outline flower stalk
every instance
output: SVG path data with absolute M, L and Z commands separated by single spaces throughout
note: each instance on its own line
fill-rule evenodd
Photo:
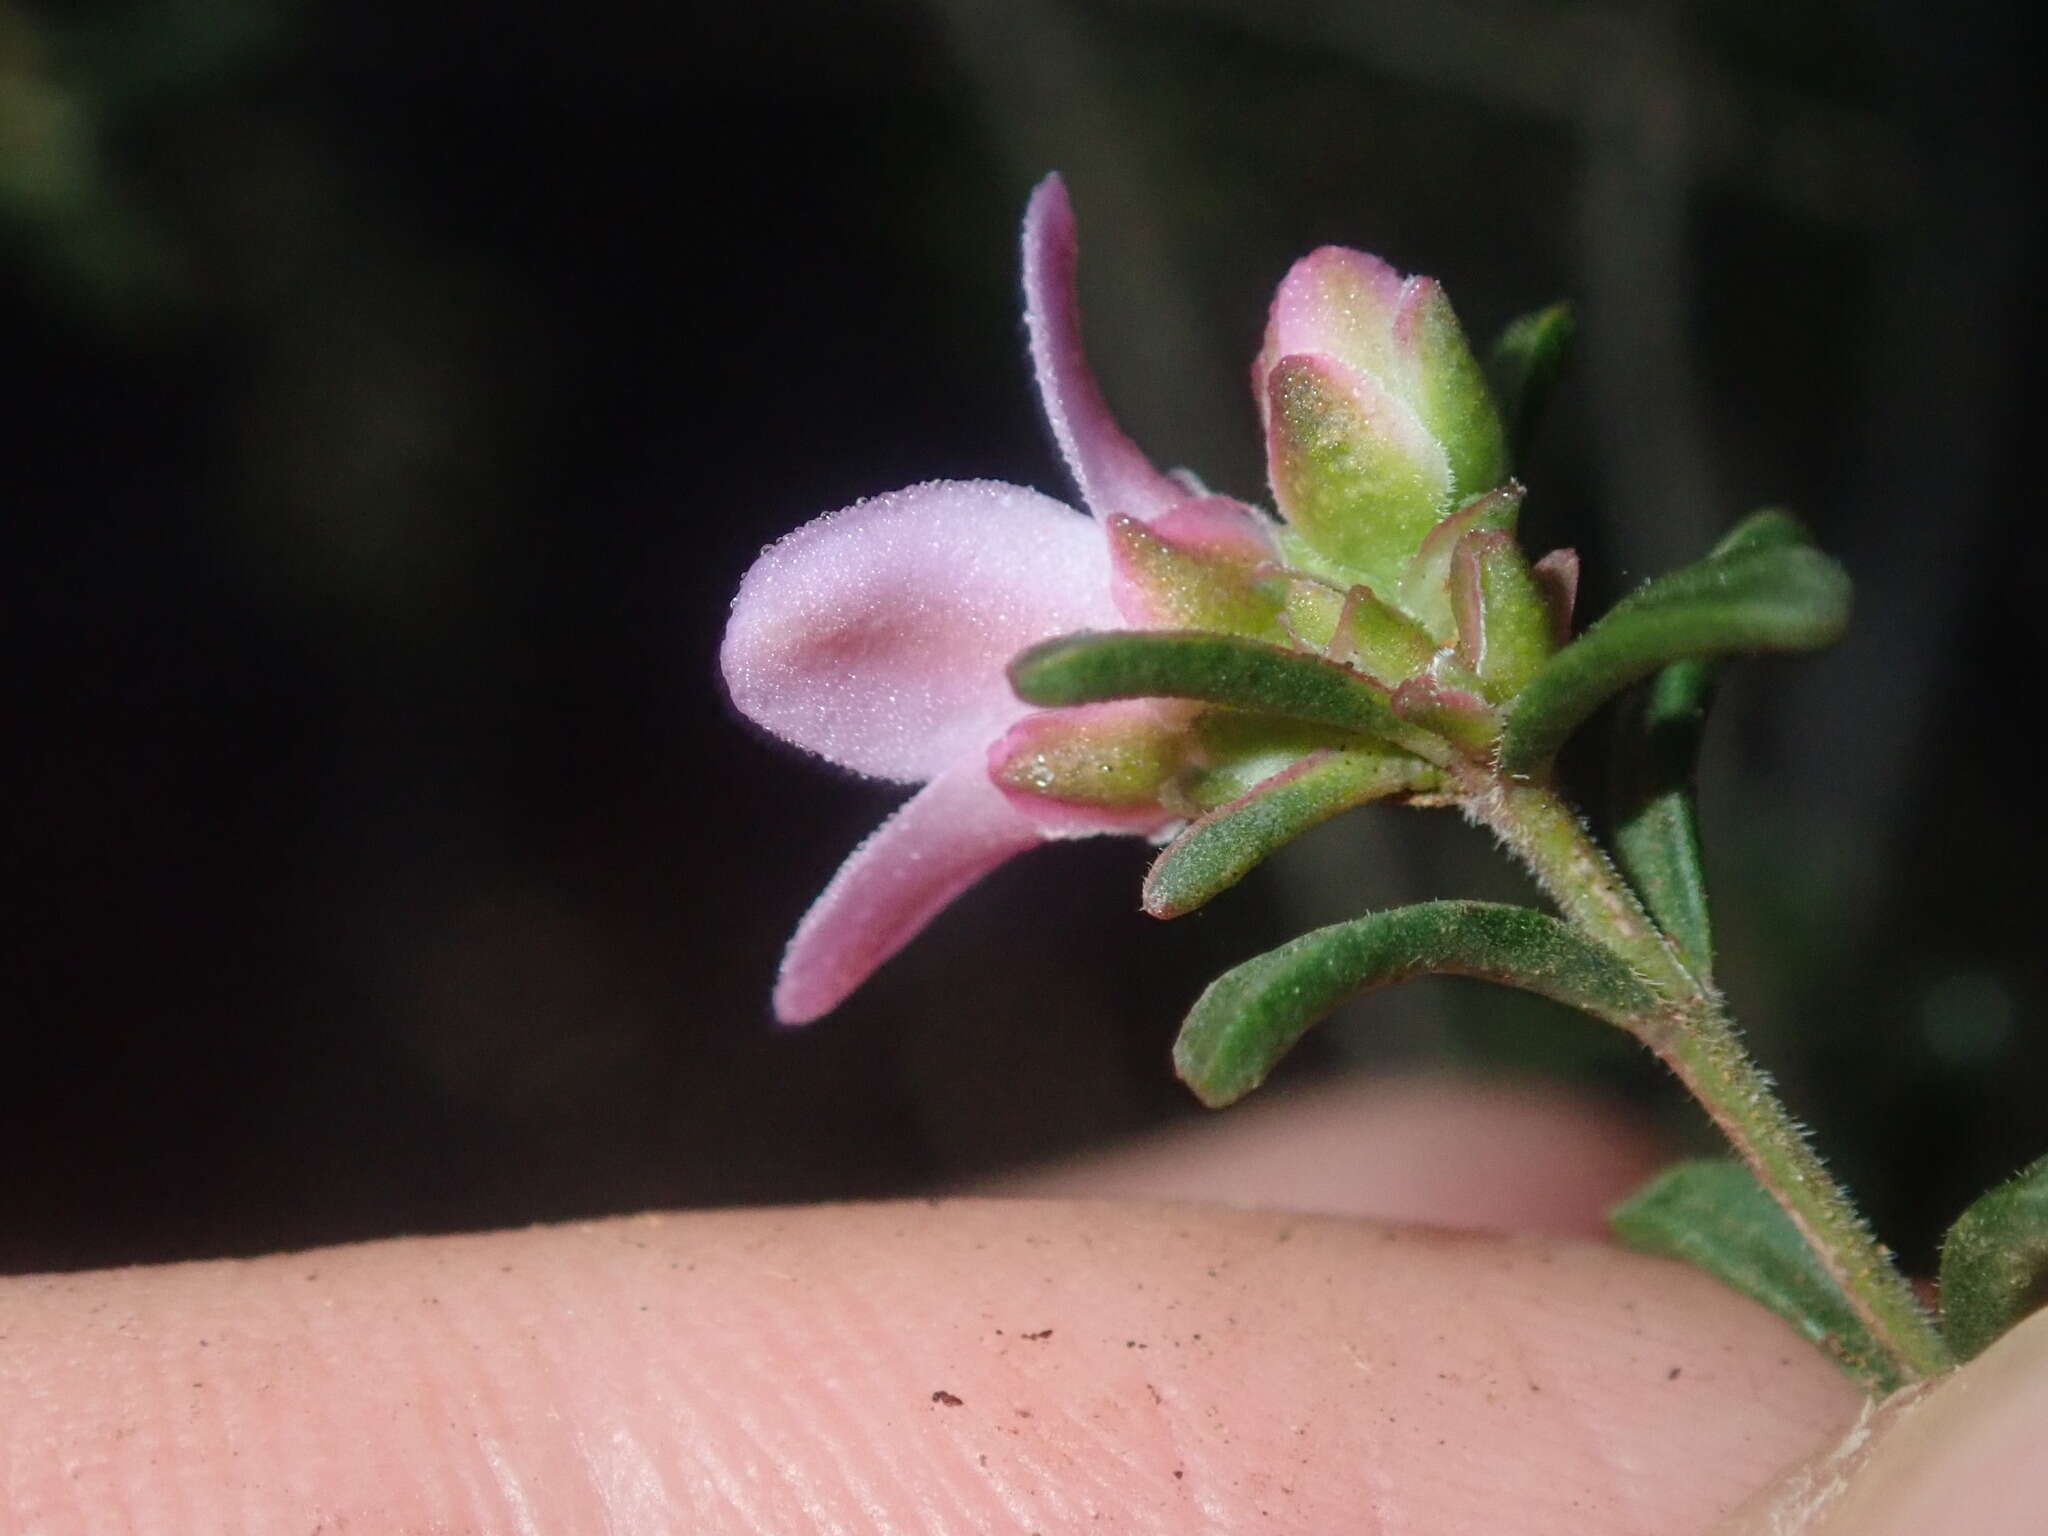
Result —
M 1902 1385 L 1937 1375 L 1956 1364 L 1951 1352 L 1905 1278 L 1822 1163 L 1763 1071 L 1748 1054 L 1718 992 L 1689 971 L 1572 808 L 1550 786 L 1497 782 L 1465 801 L 1473 816 L 1494 830 L 1555 901 L 1569 924 L 1627 961 L 1659 996 L 1661 1005 L 1640 1015 L 1628 1026 L 1694 1097 L 1795 1226 L 1860 1321 L 1887 1355 Z

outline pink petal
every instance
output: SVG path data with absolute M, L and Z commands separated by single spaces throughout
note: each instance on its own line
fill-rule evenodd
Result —
M 1205 552 L 1221 559 L 1234 559 L 1248 563 L 1274 559 L 1276 555 L 1270 522 L 1255 509 L 1228 496 L 1208 495 L 1184 501 L 1154 525 L 1154 531 L 1162 538 L 1181 547 Z
M 1082 343 L 1075 276 L 1077 247 L 1072 209 L 1061 178 L 1053 174 L 1038 185 L 1029 201 L 1023 232 L 1024 289 L 1031 353 L 1043 407 L 1058 443 L 1089 509 L 1101 518 L 1117 512 L 1147 522 L 1186 498 L 1188 493 L 1154 467 L 1117 424 L 1087 363 Z
M 774 995 L 775 1016 L 786 1024 L 807 1023 L 831 1011 L 968 886 L 1009 858 L 1043 839 L 990 782 L 979 750 L 947 769 L 903 805 L 853 852 L 802 919 L 785 954 Z
M 872 499 L 814 520 L 765 551 L 740 584 L 720 661 L 739 710 L 778 736 L 856 771 L 901 781 L 923 780 L 982 748 L 1027 709 L 1010 694 L 1003 668 L 1018 651 L 1036 641 L 1076 630 L 1117 627 L 1105 540 L 1096 524 L 1035 491 L 993 482 L 933 482 Z

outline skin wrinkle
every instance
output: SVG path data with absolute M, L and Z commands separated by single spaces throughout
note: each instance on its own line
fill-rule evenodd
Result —
M 698 1465 L 707 1467 L 715 1504 L 700 1504 L 695 1511 L 698 1520 L 715 1519 L 723 1512 L 737 1516 L 743 1529 L 769 1530 L 792 1519 L 810 1518 L 819 1530 L 832 1529 L 813 1477 L 805 1467 L 801 1445 L 774 1457 L 776 1443 L 763 1414 L 750 1405 L 754 1399 L 773 1405 L 780 1390 L 780 1372 L 760 1367 L 759 1357 L 772 1353 L 774 1313 L 753 1307 L 745 1290 L 733 1302 L 733 1312 L 698 1320 L 735 1344 L 746 1344 L 745 1353 L 718 1356 L 706 1371 L 688 1373 L 698 1398 L 717 1410 L 708 1416 L 689 1409 L 690 1431 L 678 1437 Z M 763 1485 L 762 1465 L 772 1459 L 782 1485 Z M 695 1351 L 677 1352 L 678 1367 L 697 1358 Z M 729 1456 L 707 1449 L 738 1440 Z M 675 1405 L 663 1404 L 669 1416 L 688 1403 L 686 1398 Z M 659 1351 L 634 1353 L 644 1359 L 660 1360 Z M 658 1226 L 662 1218 L 643 1218 L 650 1227 Z M 644 1379 L 651 1390 L 655 1383 L 651 1373 Z
M 1516 1310 L 1506 1309 L 1501 1316 L 1499 1333 L 1520 1376 L 1545 1399 L 1551 1417 L 1546 1420 L 1546 1438 L 1555 1442 L 1569 1441 L 1583 1452 L 1587 1460 L 1602 1468 L 1618 1495 L 1628 1502 L 1624 1513 L 1630 1524 L 1648 1531 L 1651 1527 L 1643 1519 L 1643 1497 L 1635 1485 L 1634 1468 L 1625 1468 L 1610 1450 L 1610 1438 L 1596 1426 L 1606 1417 L 1599 1403 L 1568 1390 L 1544 1391 L 1557 1383 L 1556 1375 L 1539 1364 L 1535 1335 Z
M 717 1517 L 722 1512 L 731 1515 L 742 1529 L 766 1530 L 771 1528 L 748 1477 L 719 1449 L 715 1433 L 698 1403 L 716 1404 L 721 1396 L 709 1379 L 711 1372 L 694 1369 L 697 1356 L 694 1351 L 676 1351 L 665 1360 L 659 1355 L 651 1362 L 648 1379 L 662 1423 L 671 1430 L 671 1442 L 696 1470 L 696 1476 L 683 1480 L 698 1493 L 689 1505 L 700 1522 Z M 812 1528 L 825 1531 L 824 1515 L 807 1474 L 793 1464 L 784 1469 L 790 1485 L 786 1492 L 797 1504 L 796 1514 L 811 1521 Z
M 410 1366 L 416 1381 L 409 1405 L 418 1427 L 412 1438 L 423 1458 L 423 1467 L 439 1467 L 438 1482 L 450 1527 L 481 1523 L 505 1511 L 488 1507 L 483 1491 L 489 1479 L 470 1433 L 457 1438 L 450 1430 L 465 1416 L 456 1411 L 460 1395 L 453 1379 L 450 1343 L 459 1344 L 459 1337 L 436 1325 L 443 1307 L 432 1290 L 436 1277 L 428 1275 L 422 1293 L 393 1307 L 390 1335 L 396 1346 L 392 1353 Z
M 320 1340 L 332 1311 L 331 1299 L 318 1287 L 317 1268 L 302 1269 L 298 1284 L 284 1283 L 278 1287 L 276 1334 L 266 1340 L 265 1356 L 256 1391 L 257 1402 L 266 1405 L 284 1383 L 294 1377 L 331 1377 L 323 1361 L 339 1357 L 339 1351 L 315 1346 L 294 1355 L 287 1350 L 288 1340 Z M 308 1412 L 302 1415 L 265 1414 L 271 1440 L 270 1450 L 285 1464 L 316 1468 L 341 1439 L 340 1426 L 332 1421 L 328 1406 L 337 1395 L 332 1389 L 307 1392 Z
M 1035 1397 L 1032 1381 L 986 1354 L 987 1330 L 994 1327 L 983 1310 L 953 1326 L 944 1342 L 953 1354 L 979 1353 L 984 1382 L 958 1407 L 930 1403 L 930 1392 L 958 1374 L 931 1333 L 919 1335 L 920 1351 L 913 1357 L 891 1347 L 883 1329 L 874 1330 L 873 1361 L 903 1360 L 889 1384 L 891 1399 L 923 1404 L 941 1430 L 971 1432 L 980 1424 L 992 1427 L 999 1445 L 992 1451 L 973 1451 L 951 1434 L 939 1443 L 951 1449 L 963 1473 L 986 1474 L 977 1458 L 985 1456 L 992 1469 L 1043 1434 L 1043 1407 L 1024 1420 L 1007 1404 L 1026 1405 Z M 1050 1447 L 1054 1456 L 1036 1461 L 1023 1457 L 1023 1478 L 1009 1480 L 1005 1505 L 1020 1526 L 1083 1520 L 1109 1497 L 1113 1484 L 1097 1468 L 1114 1464 L 1113 1451 L 1102 1435 L 1069 1414 L 1075 1434 L 1089 1443 L 1080 1456 L 1070 1446 Z M 908 1227 L 887 1234 L 883 1241 L 892 1245 L 912 1237 Z M 962 1477 L 962 1491 L 973 1491 L 978 1478 Z M 935 1529 L 944 1536 L 947 1518 L 940 1513 Z M 878 1247 L 870 1258 L 886 1263 L 887 1253 Z
M 1072 1529 L 1102 1519 L 1126 1531 L 1361 1529 L 1360 1505 L 1383 1506 L 1382 1536 L 1503 1526 L 1595 1536 L 1701 1529 L 1768 1473 L 1841 1426 L 1854 1397 L 1776 1321 L 1683 1270 L 1593 1249 L 1377 1230 L 1350 1222 L 1195 1209 L 971 1202 L 956 1205 L 834 1208 L 793 1217 L 724 1213 L 82 1278 L 64 1295 L 0 1285 L 0 1442 L 26 1447 L 0 1525 L 60 1536 L 100 1529 L 203 1529 L 310 1530 L 321 1517 L 375 1530 L 646 1530 L 665 1504 L 673 1528 L 704 1532 Z M 36 1452 L 60 1432 L 110 1434 L 138 1375 L 203 1354 L 238 1423 L 276 1425 L 251 1443 L 279 1464 L 228 1466 L 195 1442 L 184 1525 L 165 1525 L 161 1467 L 148 1518 L 82 1507 Z M 1615 1399 L 1610 1440 L 1649 1467 L 1654 1503 L 1557 1435 L 1550 1381 L 1539 1404 L 1519 1378 L 1522 1354 L 1559 1372 L 1556 1392 Z M 1692 1351 L 1683 1393 L 1663 1381 L 1664 1351 L 1628 1365 L 1626 1296 L 1653 1314 L 1649 1338 L 1691 1330 L 1755 1356 L 1796 1360 L 1754 1398 L 1740 1371 L 1710 1371 Z M 825 1405 L 823 1438 L 872 1471 L 865 1491 L 819 1470 L 827 1448 L 802 1432 Z M 241 1326 L 197 1351 L 194 1313 L 236 1315 Z M 126 1339 L 91 1325 L 91 1302 L 139 1318 Z M 573 1455 L 578 1441 L 610 1459 L 612 1499 Z M 316 1267 L 332 1308 L 310 1305 L 303 1273 Z M 314 1466 L 284 1464 L 313 1438 L 329 1442 Z M 467 1476 L 493 1507 L 450 1497 Z M 1747 1415 L 1776 1460 L 1729 1422 Z M 201 1497 L 248 1478 L 226 1506 Z M 1496 1336 L 1504 1313 L 1519 1313 L 1511 1343 Z M 470 1356 L 426 1367 L 423 1350 Z
M 971 1485 L 951 1431 L 958 1429 L 958 1415 L 982 1410 L 934 1402 L 931 1394 L 956 1374 L 928 1358 L 933 1340 L 925 1329 L 912 1336 L 910 1349 L 892 1349 L 881 1311 L 866 1295 L 850 1290 L 836 1301 L 843 1336 L 857 1348 L 849 1368 L 834 1384 L 844 1439 L 849 1447 L 859 1447 L 851 1462 L 879 1467 L 898 1485 L 902 1516 L 884 1529 L 924 1531 L 943 1536 L 943 1510 L 949 1507 L 973 1508 Z M 929 1437 L 907 1438 L 897 1427 L 914 1412 L 929 1420 Z M 888 1406 L 881 1417 L 862 1416 L 857 1405 L 865 1390 Z
M 895 1403 L 915 1389 L 888 1380 L 884 1357 L 861 1346 L 873 1329 L 853 1322 L 850 1313 L 868 1311 L 858 1291 L 805 1285 L 793 1291 L 794 1275 L 756 1260 L 748 1265 L 757 1278 L 740 1332 L 757 1334 L 763 1343 L 748 1364 L 759 1397 L 775 1411 L 756 1413 L 742 1406 L 753 1435 L 766 1443 L 771 1435 L 782 1448 L 775 1462 L 780 1469 L 799 1468 L 806 1457 L 823 1462 L 831 1477 L 814 1482 L 806 1513 L 821 1529 L 889 1531 L 900 1529 L 883 1488 L 890 1480 L 895 1424 L 886 1412 L 878 1421 L 848 1410 L 832 1384 L 842 1381 L 874 1403 Z M 865 1524 L 857 1526 L 832 1515 L 828 1482 L 848 1495 Z M 744 1404 L 747 1393 L 732 1394 Z
M 758 1308 L 754 1323 L 770 1347 L 762 1352 L 774 1361 L 755 1370 L 778 1411 L 775 1416 L 791 1440 L 825 1459 L 839 1487 L 847 1491 L 873 1530 L 886 1533 L 903 1529 L 880 1485 L 892 1480 L 893 1416 L 886 1413 L 872 1422 L 850 1412 L 837 1384 L 850 1381 L 856 1393 L 865 1387 L 874 1402 L 894 1403 L 913 1389 L 894 1379 L 882 1356 L 864 1346 L 873 1325 L 853 1314 L 868 1311 L 857 1292 L 823 1291 L 806 1286 L 794 1299 L 804 1309 L 799 1315 L 771 1305 Z M 769 1271 L 763 1284 L 777 1290 L 789 1288 L 792 1277 L 780 1271 Z M 833 1519 L 832 1529 L 852 1531 L 852 1526 Z M 834 1369 L 821 1369 L 821 1362 L 833 1362 Z

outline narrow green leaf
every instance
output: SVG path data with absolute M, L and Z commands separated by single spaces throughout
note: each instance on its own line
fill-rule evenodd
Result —
M 1206 989 L 1184 1023 L 1174 1050 L 1177 1072 L 1205 1104 L 1220 1108 L 1254 1089 L 1309 1028 L 1346 1000 L 1362 992 L 1427 975 L 1469 976 L 1519 988 L 1565 1003 L 1626 1029 L 1657 1006 L 1657 998 L 1617 956 L 1581 937 L 1561 922 L 1530 908 L 1469 901 L 1442 901 L 1396 908 L 1311 932 L 1226 972 Z
M 1811 548 L 1780 545 L 1710 558 L 1657 579 L 1629 596 L 1543 667 L 1513 703 L 1503 738 L 1501 765 L 1510 775 L 1528 775 L 1546 764 L 1575 728 L 1613 695 L 1675 661 L 1747 653 L 1811 650 L 1834 642 L 1846 628 L 1850 604 L 1850 582 L 1838 565 Z
M 1945 1336 L 1959 1359 L 1967 1361 L 2048 1301 L 2048 1156 L 1975 1201 L 1952 1226 L 1943 1241 L 1939 1270 L 1941 1311 Z
M 1315 655 L 1248 639 L 1204 631 L 1130 631 L 1075 634 L 1043 642 L 1018 655 L 1008 667 L 1012 687 L 1023 701 L 1050 708 L 1128 698 L 1161 697 L 1185 698 L 1399 739 L 1414 734 L 1392 711 L 1387 692 L 1357 673 Z
M 1615 804 L 1614 850 L 1617 860 L 1657 923 L 1675 944 L 1688 967 L 1703 980 L 1710 977 L 1713 957 L 1712 933 L 1695 807 L 1694 776 L 1707 710 L 1711 702 L 1714 668 L 1702 660 L 1685 660 L 1662 669 L 1618 721 L 1614 776 Z
M 1560 302 L 1510 321 L 1495 342 L 1485 368 L 1506 429 L 1511 461 L 1519 464 L 1562 371 L 1577 326 L 1570 304 Z
M 1143 908 L 1155 917 L 1172 918 L 1192 911 L 1235 884 L 1279 848 L 1321 822 L 1345 810 L 1388 795 L 1431 788 L 1442 782 L 1438 770 L 1399 750 L 1364 745 L 1353 749 L 1321 752 L 1305 757 L 1235 800 L 1198 819 L 1162 852 L 1145 879 Z
M 1707 558 L 1724 559 L 1768 549 L 1812 547 L 1813 541 L 1810 532 L 1797 517 L 1782 508 L 1766 507 L 1744 516 L 1715 546 Z
M 1810 1341 L 1822 1347 L 1851 1375 L 1878 1393 L 1889 1393 L 1902 1384 L 1888 1355 L 1861 1322 L 1791 1220 L 1745 1166 L 1727 1159 L 1684 1162 L 1664 1171 L 1610 1213 L 1609 1223 L 1619 1241 L 1636 1251 L 1689 1262 L 1780 1316 Z
M 1619 863 L 1651 913 L 1697 976 L 1710 978 L 1713 960 L 1712 932 L 1695 806 L 1694 776 L 1717 671 L 1709 662 L 1688 658 L 1660 670 L 1617 721 L 1612 779 L 1615 821 L 1614 850 Z M 1745 518 L 1721 540 L 1708 558 L 1729 558 L 1774 548 L 1805 546 L 1810 541 L 1802 524 L 1781 509 L 1763 509 Z

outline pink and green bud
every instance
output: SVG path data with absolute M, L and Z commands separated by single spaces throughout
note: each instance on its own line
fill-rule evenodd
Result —
M 988 776 L 1019 811 L 1049 833 L 1121 829 L 1145 834 L 1176 817 L 1163 803 L 1188 766 L 1190 743 L 1187 728 L 1193 707 L 1175 702 L 1147 700 L 1090 705 L 1031 714 L 1018 722 L 988 749 Z
M 1388 592 L 1430 529 L 1466 499 L 1496 487 L 1506 475 L 1506 442 L 1491 393 L 1439 285 L 1427 278 L 1402 278 L 1378 258 L 1328 246 L 1297 262 L 1277 291 L 1253 384 L 1266 423 L 1269 475 L 1278 504 L 1298 538 L 1324 565 Z
M 1279 565 L 1267 520 L 1226 496 L 1189 500 L 1150 523 L 1116 513 L 1106 520 L 1112 570 L 1112 591 L 1120 613 L 1138 627 L 1204 629 L 1273 640 L 1286 638 L 1279 618 L 1287 599 L 1288 582 Z

